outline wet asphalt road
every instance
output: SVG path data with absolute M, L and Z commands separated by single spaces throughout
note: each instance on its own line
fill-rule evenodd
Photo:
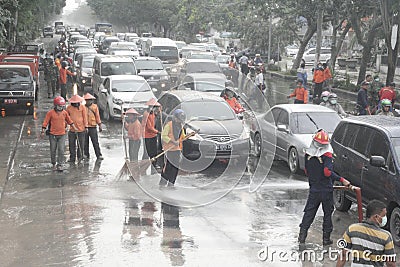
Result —
M 256 192 L 249 192 L 250 181 L 261 181 L 263 177 L 253 177 L 249 171 L 242 176 L 223 174 L 227 164 L 216 163 L 205 172 L 193 174 L 183 173 L 178 176 L 177 189 L 158 189 L 159 175 L 147 175 L 136 182 L 116 175 L 123 166 L 124 156 L 120 122 L 105 122 L 105 130 L 100 135 L 100 144 L 105 160 L 95 161 L 92 154 L 90 161 L 76 165 L 66 165 L 66 170 L 61 173 L 51 171 L 48 140 L 38 138 L 43 118 L 52 105 L 52 100 L 46 98 L 46 91 L 41 89 L 37 110 L 37 121 L 31 116 L 9 114 L 4 118 L 0 118 L 0 139 L 2 151 L 0 155 L 0 183 L 1 191 L 0 214 L 0 266 L 316 266 L 309 262 L 294 261 L 269 257 L 265 262 L 258 259 L 258 252 L 267 245 L 270 250 L 297 252 L 297 233 L 308 192 L 308 184 L 305 176 L 291 175 L 285 163 L 275 162 L 262 185 Z M 357 220 L 354 206 L 349 214 L 335 212 L 333 239 L 337 240 L 349 224 Z M 309 234 L 308 248 L 322 252 L 322 214 L 320 210 Z M 271 98 L 273 102 L 287 101 L 285 97 L 290 83 L 280 81 L 269 85 L 274 88 Z M 257 160 L 251 157 L 249 170 L 257 166 Z M 334 262 L 325 257 L 324 266 L 334 266 Z M 189 208 L 175 207 L 165 203 L 187 206 L 202 206 Z

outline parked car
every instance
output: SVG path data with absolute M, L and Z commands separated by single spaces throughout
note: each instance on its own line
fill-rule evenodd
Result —
M 48 37 L 53 38 L 54 34 L 54 30 L 52 26 L 46 26 L 48 27 L 44 27 L 43 30 L 43 36 L 44 38 Z
M 293 45 L 289 45 L 285 47 L 286 55 L 286 56 L 291 57 L 293 57 L 297 55 L 299 48 L 297 44 L 291 44 Z
M 304 53 L 303 58 L 305 62 L 306 65 L 314 65 L 315 62 L 316 48 L 310 48 Z M 331 48 L 327 47 L 323 47 L 321 48 L 320 57 L 320 62 L 326 62 L 330 60 L 331 56 Z
M 210 75 L 219 76 L 221 80 L 226 81 L 226 77 L 222 71 L 219 65 L 215 60 L 197 59 L 186 59 L 183 63 L 178 72 L 177 79 L 177 84 L 179 84 L 183 82 L 185 78 L 186 75 L 201 74 L 199 73 L 208 74 L 206 75 L 202 75 L 205 76 Z
M 304 157 L 304 149 L 309 147 L 311 143 L 313 135 L 317 129 L 322 128 L 330 134 L 332 134 L 341 119 L 336 112 L 328 108 L 322 106 L 309 104 L 281 104 L 275 106 L 265 113 L 257 116 L 250 134 L 254 143 L 254 149 L 256 154 L 260 157 L 263 149 L 271 149 L 268 145 L 271 136 L 276 136 L 275 158 L 282 160 L 287 162 L 292 173 L 296 173 L 304 169 L 305 162 Z
M 232 159 L 247 160 L 249 149 L 249 134 L 247 130 L 223 98 L 204 92 L 199 92 L 172 90 L 163 94 L 161 98 L 157 101 L 161 103 L 164 113 L 171 115 L 174 110 L 179 108 L 184 110 L 186 114 L 188 123 L 186 125 L 187 134 L 194 129 L 200 129 L 199 133 L 185 141 L 183 145 L 183 154 L 188 160 L 207 159 Z
M 151 87 L 157 89 L 157 95 L 159 95 L 162 91 L 169 90 L 171 85 L 170 77 L 164 67 L 160 59 L 153 57 L 138 57 L 133 59 L 139 76 L 144 77 Z
M 139 113 L 143 113 L 147 107 L 146 102 L 150 99 L 155 97 L 151 88 L 144 78 L 136 75 L 111 75 L 104 80 L 104 81 L 100 86 L 100 92 L 97 101 L 99 107 L 105 120 L 121 118 L 121 114 L 132 108 L 136 109 Z
M 400 246 L 400 233 L 399 229 L 400 221 L 400 129 L 400 118 L 383 116 L 361 116 L 343 119 L 336 128 L 333 134 L 331 143 L 335 153 L 335 159 L 334 170 L 340 175 L 346 178 L 353 185 L 360 187 L 362 190 L 362 202 L 366 205 L 372 200 L 377 199 L 383 202 L 387 205 L 387 211 L 388 223 L 386 227 L 390 230 L 395 244 Z M 353 192 L 339 190 L 335 192 L 335 203 L 336 209 L 343 211 L 347 211 L 356 200 L 356 196 Z

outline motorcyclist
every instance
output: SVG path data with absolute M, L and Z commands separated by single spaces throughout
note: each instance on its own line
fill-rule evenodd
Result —
M 225 91 L 224 98 L 229 105 L 236 114 L 242 113 L 244 110 L 244 109 L 240 103 L 234 95 L 235 95 L 233 89 L 229 88 L 226 88 Z
M 327 107 L 335 111 L 342 117 L 347 117 L 347 115 L 342 107 L 337 101 L 337 95 L 334 93 L 330 93 L 328 99 L 328 100 L 325 105 Z
M 392 102 L 388 99 L 383 99 L 381 102 L 382 109 L 381 109 L 377 111 L 376 115 L 393 116 L 394 116 L 393 112 L 390 111 L 390 109 L 392 106 Z
M 260 64 L 263 64 L 264 63 L 262 59 L 260 54 L 256 54 L 254 59 L 253 62 L 254 60 L 254 65 L 256 65 L 256 66 Z
M 328 102 L 329 97 L 330 93 L 329 91 L 323 91 L 321 94 L 321 101 L 320 105 L 325 106 L 326 106 L 326 105 Z

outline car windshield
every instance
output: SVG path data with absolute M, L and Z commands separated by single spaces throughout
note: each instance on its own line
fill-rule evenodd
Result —
M 291 129 L 292 133 L 297 134 L 313 134 L 316 130 L 321 128 L 330 133 L 332 133 L 340 121 L 340 118 L 338 114 L 334 112 L 309 112 L 305 113 L 291 113 Z
M 103 62 L 101 66 L 101 74 L 102 76 L 119 75 L 136 75 L 136 70 L 134 65 L 133 62 Z
M 25 68 L 11 68 L 9 69 L 0 69 L 0 78 L 1 82 L 7 83 L 22 82 L 31 82 L 29 69 Z
M 219 102 L 210 100 L 204 100 L 200 102 L 196 101 L 188 101 L 181 104 L 182 108 L 185 112 L 188 120 L 200 120 L 204 121 L 211 120 L 231 120 L 236 118 L 236 117 L 232 110 L 227 103 L 223 102 Z M 208 108 L 203 108 L 206 106 Z
M 115 92 L 139 92 L 150 91 L 150 87 L 149 86 L 145 81 L 125 80 L 122 80 L 118 81 L 113 81 L 112 88 L 113 86 L 112 91 Z
M 94 57 L 90 58 L 84 58 L 82 64 L 81 68 L 82 67 L 83 68 L 91 68 L 93 66 L 94 58 Z
M 217 62 L 223 64 L 228 62 L 230 58 L 230 57 L 229 55 L 225 56 L 227 55 L 221 55 L 216 57 Z
M 400 163 L 400 138 L 392 138 L 392 140 L 395 156 L 393 157 L 395 157 L 397 162 L 398 162 L 399 165 Z
M 208 83 L 196 82 L 195 85 L 196 91 L 211 92 L 221 92 L 225 89 L 224 86 L 223 86 L 216 84 L 212 83 Z
M 136 60 L 135 63 L 137 69 L 142 70 L 163 70 L 163 66 L 161 62 L 162 61 L 154 60 Z
M 221 71 L 217 62 L 194 62 L 187 64 L 187 73 L 221 73 Z
M 193 53 L 189 55 L 188 58 L 193 59 L 205 59 L 214 60 L 214 56 L 212 54 L 204 53 Z

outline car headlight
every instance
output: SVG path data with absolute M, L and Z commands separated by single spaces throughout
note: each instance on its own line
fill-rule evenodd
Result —
M 177 73 L 178 72 L 178 68 L 174 67 L 172 67 L 171 70 L 172 73 Z
M 163 75 L 165 76 L 161 76 L 160 79 L 161 80 L 169 80 L 169 76 L 167 75 Z
M 86 72 L 82 71 L 81 73 L 82 77 L 89 77 L 89 74 Z
M 114 98 L 113 101 L 114 104 L 121 105 L 123 104 L 123 101 L 120 99 L 118 99 Z

